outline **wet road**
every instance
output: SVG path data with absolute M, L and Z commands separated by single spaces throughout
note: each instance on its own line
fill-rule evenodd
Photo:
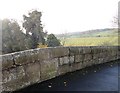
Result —
M 118 68 L 120 71 L 118 64 L 118 63 L 120 60 L 118 61 L 114 61 L 112 62 L 99 65 L 90 67 L 74 72 L 65 74 L 66 75 L 60 76 L 55 78 L 38 84 L 34 84 L 34 85 L 28 87 L 18 91 L 24 93 L 25 92 L 38 91 L 36 92 L 41 91 L 118 91 L 119 87 L 118 86 L 118 71 L 119 73 Z

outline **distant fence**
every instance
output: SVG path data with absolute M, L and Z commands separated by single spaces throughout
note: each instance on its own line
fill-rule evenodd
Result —
M 39 49 L 41 48 L 34 49 L 18 52 L 2 55 L 2 84 L 3 90 L 1 91 L 12 91 L 20 89 L 33 84 L 36 83 L 37 83 L 53 78 L 57 76 L 65 74 L 65 73 L 75 71 L 92 65 L 99 64 L 107 62 L 114 60 L 120 59 L 120 51 L 119 47 L 113 46 L 108 46 L 110 47 L 104 46 L 106 47 L 100 46 L 91 46 L 87 47 L 59 47 L 49 48 Z

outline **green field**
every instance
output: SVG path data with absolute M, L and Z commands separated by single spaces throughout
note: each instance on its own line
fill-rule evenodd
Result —
M 118 44 L 118 37 L 117 36 L 115 37 L 91 37 L 77 38 L 67 38 L 63 40 L 61 40 L 61 43 L 65 42 L 64 46 L 117 46 Z
M 67 46 L 116 46 L 120 45 L 118 43 L 118 37 L 120 37 L 118 34 L 118 29 L 116 28 L 107 29 L 109 28 L 105 29 L 101 29 L 91 30 L 83 32 L 75 32 L 71 33 L 63 34 L 56 35 L 58 39 L 60 39 L 62 45 Z

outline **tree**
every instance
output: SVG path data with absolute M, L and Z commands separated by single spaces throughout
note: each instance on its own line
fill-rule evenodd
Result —
M 13 20 L 6 19 L 2 20 L 2 53 L 9 53 L 23 50 L 28 49 L 30 49 L 31 48 L 29 44 L 29 40 L 26 39 L 25 35 L 20 29 L 20 27 L 18 23 L 14 20 Z
M 41 22 L 41 16 L 42 16 L 41 12 L 39 12 L 36 10 L 33 11 L 28 13 L 28 16 L 24 15 L 23 16 L 24 19 L 23 26 L 25 28 L 26 32 L 26 36 L 30 38 L 31 38 L 32 42 L 32 46 L 33 44 L 32 48 L 36 48 L 39 43 L 44 44 L 45 44 L 45 38 L 44 40 L 45 34 L 43 31 L 43 28 Z M 31 36 L 30 34 L 31 32 Z
M 118 17 L 114 17 L 113 21 L 114 25 L 119 26 L 120 22 L 119 23 L 119 18 Z
M 65 31 L 61 34 L 61 42 L 63 46 L 65 45 L 68 33 L 67 30 Z
M 60 46 L 60 41 L 56 38 L 54 34 L 49 34 L 47 38 L 47 43 L 48 47 L 51 47 Z

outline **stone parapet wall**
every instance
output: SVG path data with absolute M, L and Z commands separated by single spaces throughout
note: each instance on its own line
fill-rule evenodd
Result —
M 34 49 L 18 52 L 7 54 L 1 56 L 2 60 L 2 86 L 3 90 L 1 91 L 12 91 L 20 89 L 26 87 L 35 83 L 38 83 L 55 77 L 61 75 L 65 74 L 65 73 L 74 71 L 79 70 L 86 67 L 90 66 L 107 62 L 115 60 L 120 59 L 120 47 L 114 46 L 100 46 L 81 47 L 77 46 L 79 47 L 59 47 L 49 48 L 39 49 L 41 48 Z

